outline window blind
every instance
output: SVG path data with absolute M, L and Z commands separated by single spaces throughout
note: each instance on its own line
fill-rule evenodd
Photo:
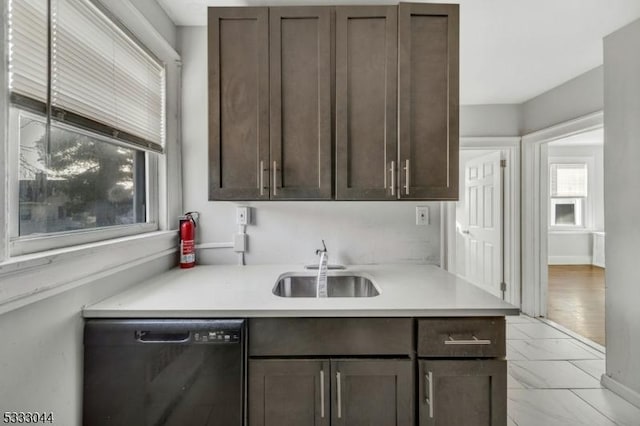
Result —
M 48 63 L 47 48 L 47 2 L 42 0 L 10 0 L 8 4 L 8 32 L 9 44 L 8 48 L 9 62 L 9 88 L 13 102 L 22 103 L 27 107 L 42 112 L 46 112 Z
M 587 164 L 551 164 L 550 169 L 551 197 L 587 197 Z
M 51 45 L 47 46 L 46 9 L 43 16 L 34 14 L 35 4 L 46 5 L 46 0 L 12 0 L 12 29 L 14 33 L 41 34 L 28 47 L 26 41 L 12 47 L 13 54 L 10 60 L 14 77 L 12 81 L 12 93 L 33 99 L 46 102 L 47 50 L 50 46 L 51 70 L 50 81 L 52 119 L 85 128 L 153 151 L 162 151 L 164 141 L 165 107 L 164 67 L 142 48 L 95 4 L 89 0 L 51 0 Z M 44 63 L 27 62 L 33 51 L 44 57 Z M 38 68 L 37 78 L 28 79 L 31 68 Z M 36 89 L 32 80 L 42 83 Z

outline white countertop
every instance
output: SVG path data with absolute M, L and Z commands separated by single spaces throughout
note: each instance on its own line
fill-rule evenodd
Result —
M 199 265 L 191 269 L 174 269 L 143 282 L 124 292 L 85 308 L 82 315 L 87 318 L 193 318 L 236 317 L 368 317 L 491 316 L 518 315 L 517 308 L 449 273 L 431 265 L 378 265 L 348 266 L 346 271 L 336 271 L 337 274 L 361 274 L 372 280 L 381 294 L 367 298 L 285 298 L 274 295 L 272 291 L 278 278 L 284 273 L 297 272 L 308 275 L 315 272 L 305 270 L 299 265 L 259 265 L 243 266 L 221 265 Z

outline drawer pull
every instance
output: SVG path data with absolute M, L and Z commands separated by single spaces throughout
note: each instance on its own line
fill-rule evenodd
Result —
M 485 339 L 477 339 L 477 337 L 473 335 L 471 340 L 456 340 L 451 336 L 449 336 L 449 340 L 445 340 L 444 343 L 446 345 L 490 345 L 492 344 L 491 340 Z

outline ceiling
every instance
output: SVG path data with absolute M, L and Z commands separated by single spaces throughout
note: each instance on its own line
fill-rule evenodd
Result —
M 464 105 L 521 103 L 602 64 L 602 38 L 616 30 L 640 17 L 640 0 L 464 0 L 454 1 L 440 0 L 441 3 L 460 3 L 461 16 L 460 67 L 460 102 Z M 206 25 L 206 6 L 234 6 L 348 4 L 397 4 L 392 1 L 366 0 L 161 0 L 157 0 L 178 26 Z

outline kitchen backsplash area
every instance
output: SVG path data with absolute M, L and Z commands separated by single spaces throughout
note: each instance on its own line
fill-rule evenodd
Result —
M 313 263 L 318 261 L 315 250 L 322 247 L 321 239 L 325 240 L 329 254 L 329 263 L 354 264 L 399 263 L 440 264 L 440 203 L 435 202 L 255 202 L 248 204 L 252 206 L 252 224 L 247 227 L 248 243 L 244 261 L 248 264 L 292 264 Z M 199 243 L 222 242 L 233 241 L 233 236 L 238 230 L 235 220 L 236 208 L 239 204 L 228 202 L 200 202 L 197 207 L 201 212 L 197 238 Z M 238 263 L 238 254 L 229 248 L 199 250 L 198 262 L 205 264 Z M 429 207 L 429 224 L 424 226 L 416 225 L 416 209 L 417 205 Z

